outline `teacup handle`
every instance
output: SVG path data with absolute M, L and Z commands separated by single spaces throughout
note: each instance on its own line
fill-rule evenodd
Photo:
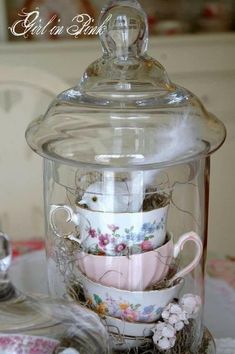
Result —
M 173 278 L 172 277 L 171 282 L 179 278 L 183 277 L 189 273 L 194 269 L 196 268 L 200 261 L 203 253 L 203 246 L 202 242 L 200 238 L 195 232 L 191 231 L 191 232 L 185 234 L 181 236 L 177 243 L 175 244 L 174 249 L 174 258 L 177 258 L 180 253 L 183 249 L 185 244 L 186 243 L 190 241 L 195 243 L 196 247 L 196 254 L 193 261 L 187 266 L 175 274 Z
M 76 214 L 70 206 L 64 205 L 60 204 L 62 205 L 51 205 L 50 207 L 49 218 L 49 222 L 52 229 L 56 236 L 66 238 L 68 238 L 77 242 L 80 243 L 80 240 L 77 238 L 73 236 L 73 232 L 61 234 L 59 233 L 55 220 L 55 214 L 60 210 L 66 211 L 66 212 L 68 216 L 66 220 L 66 223 L 73 222 L 76 226 L 79 225 L 80 221 L 80 219 L 79 214 Z

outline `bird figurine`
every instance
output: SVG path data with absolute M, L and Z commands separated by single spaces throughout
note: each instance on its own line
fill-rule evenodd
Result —
M 88 187 L 83 196 L 81 201 L 78 202 L 79 205 L 83 205 L 87 206 L 89 210 L 97 211 L 117 213 L 134 212 L 139 212 L 142 206 L 144 197 L 144 192 L 141 187 L 136 185 L 136 181 L 121 181 L 109 180 L 104 183 L 100 181 L 95 182 Z

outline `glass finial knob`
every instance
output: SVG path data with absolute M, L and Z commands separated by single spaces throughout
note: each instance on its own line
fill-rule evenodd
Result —
M 142 55 L 147 50 L 148 36 L 148 24 L 146 15 L 139 3 L 135 0 L 111 0 L 105 8 L 103 9 L 100 21 L 102 24 L 105 20 L 106 27 L 101 36 L 101 40 L 105 54 L 124 60 Z

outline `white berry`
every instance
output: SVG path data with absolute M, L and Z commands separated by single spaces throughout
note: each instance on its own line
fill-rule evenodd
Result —
M 201 307 L 201 299 L 199 296 L 191 294 L 185 294 L 180 301 L 180 305 L 182 308 L 187 314 L 188 318 L 195 318 L 197 315 Z

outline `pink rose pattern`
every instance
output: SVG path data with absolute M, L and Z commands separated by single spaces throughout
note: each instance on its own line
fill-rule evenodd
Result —
M 94 246 L 83 250 L 93 254 L 100 255 L 98 254 L 120 255 L 135 254 L 150 251 L 154 249 L 154 245 L 151 241 L 154 237 L 154 232 L 158 230 L 164 229 L 165 221 L 163 217 L 158 224 L 155 220 L 153 223 L 144 223 L 139 231 L 135 233 L 134 226 L 129 229 L 124 230 L 125 234 L 120 234 L 119 230 L 120 230 L 119 226 L 112 224 L 107 225 L 107 227 L 110 231 L 110 233 L 102 233 L 100 229 L 95 229 L 91 227 L 87 227 L 86 231 L 87 233 L 86 237 L 98 240 L 98 242 L 94 242 Z
M 47 338 L 33 336 L 17 335 L 0 335 L 0 344 L 1 352 L 20 354 L 24 353 L 25 354 L 52 354 L 56 348 L 59 344 L 59 342 L 55 340 Z

